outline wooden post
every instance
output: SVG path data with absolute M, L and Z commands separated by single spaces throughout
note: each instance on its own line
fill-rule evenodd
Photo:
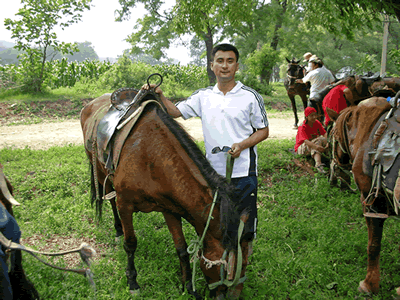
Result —
M 389 16 L 387 15 L 385 15 L 384 20 L 384 25 L 383 44 L 382 50 L 381 65 L 380 76 L 383 77 L 386 71 L 387 52 L 388 33 L 389 21 Z

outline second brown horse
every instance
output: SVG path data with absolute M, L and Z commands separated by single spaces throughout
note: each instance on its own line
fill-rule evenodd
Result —
M 327 110 L 330 117 L 335 123 L 329 136 L 332 156 L 331 171 L 331 177 L 335 177 L 339 171 L 351 170 L 353 176 L 361 195 L 361 202 L 364 208 L 364 214 L 368 230 L 368 246 L 367 250 L 368 264 L 366 278 L 360 282 L 359 291 L 376 294 L 379 290 L 380 274 L 380 268 L 379 263 L 384 221 L 391 216 L 398 216 L 400 205 L 400 179 L 399 175 L 400 165 L 400 156 L 398 156 L 398 150 L 400 146 L 400 108 L 391 108 L 385 97 L 373 97 L 362 102 L 357 106 L 348 107 L 339 114 L 328 108 Z M 400 288 L 396 291 L 400 296 Z

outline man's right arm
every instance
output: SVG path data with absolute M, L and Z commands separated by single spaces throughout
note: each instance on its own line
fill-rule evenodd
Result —
M 179 109 L 168 99 L 167 99 L 162 92 L 159 93 L 160 98 L 164 105 L 167 109 L 168 114 L 174 118 L 177 118 L 182 116 L 182 115 Z
M 171 117 L 176 118 L 181 117 L 182 115 L 178 108 L 168 99 L 165 97 L 160 87 L 157 87 L 155 91 L 160 97 L 161 100 L 166 108 L 168 113 Z M 142 89 L 146 90 L 150 89 L 149 88 L 148 84 L 146 84 L 142 86 Z M 153 88 L 156 86 L 153 84 L 151 84 L 151 88 Z

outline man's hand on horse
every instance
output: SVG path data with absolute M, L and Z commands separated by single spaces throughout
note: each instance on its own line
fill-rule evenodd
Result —
M 241 149 L 240 145 L 238 143 L 234 143 L 231 147 L 231 149 L 228 153 L 234 158 L 238 158 L 240 155 L 243 149 Z
M 155 86 L 156 88 L 156 84 L 150 84 L 150 88 L 149 85 L 147 83 L 145 84 L 140 88 L 144 90 L 150 90 L 148 89 L 153 88 L 153 90 Z M 163 92 L 160 87 L 158 87 L 155 89 L 155 93 L 159 94 L 160 96 L 164 93 Z
M 318 145 L 316 150 L 321 153 L 324 153 L 327 149 L 327 147 L 320 146 Z

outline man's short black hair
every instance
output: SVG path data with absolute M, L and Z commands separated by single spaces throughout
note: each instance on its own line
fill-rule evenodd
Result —
M 217 51 L 233 51 L 235 54 L 236 58 L 236 62 L 238 62 L 239 58 L 239 53 L 236 47 L 231 44 L 225 43 L 221 44 L 220 44 L 214 47 L 212 53 L 212 60 L 213 60 Z

